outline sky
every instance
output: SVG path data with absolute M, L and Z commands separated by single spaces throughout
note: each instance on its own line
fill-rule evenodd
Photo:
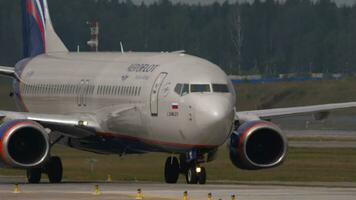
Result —
M 226 0 L 169 0 L 175 3 L 177 2 L 188 3 L 192 4 L 193 3 L 210 4 L 216 1 L 220 2 L 224 2 Z M 356 1 L 356 0 L 331 0 L 334 1 L 339 5 L 351 5 L 355 3 Z M 135 3 L 137 3 L 139 4 L 144 1 L 145 2 L 146 2 L 149 4 L 155 1 L 159 1 L 157 0 L 131 0 Z M 227 0 L 230 2 L 234 2 L 238 1 L 243 2 L 251 2 L 255 0 Z M 121 0 L 124 1 L 126 0 Z M 315 1 L 317 0 L 312 0 Z

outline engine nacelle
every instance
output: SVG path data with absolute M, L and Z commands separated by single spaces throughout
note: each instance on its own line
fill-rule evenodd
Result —
M 7 121 L 0 125 L 0 166 L 6 167 L 17 168 L 30 168 L 35 167 L 40 165 L 46 161 L 49 154 L 50 147 L 49 143 L 49 139 L 44 128 L 36 122 L 27 120 L 14 120 L 12 121 Z
M 234 131 L 230 139 L 229 149 L 230 153 L 230 158 L 233 164 L 237 167 L 242 169 L 253 170 L 268 168 L 277 166 L 283 162 L 287 154 L 288 144 L 287 140 L 285 136 L 282 132 L 279 127 L 274 124 L 270 122 L 264 121 L 250 121 L 252 122 L 247 122 L 240 126 L 237 131 Z

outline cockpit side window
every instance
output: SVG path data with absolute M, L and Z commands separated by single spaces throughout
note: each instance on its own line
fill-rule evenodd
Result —
M 181 95 L 181 91 L 182 91 L 183 84 L 179 84 L 181 83 L 177 84 L 174 90 L 178 95 Z
M 229 89 L 227 85 L 225 84 L 212 84 L 213 92 L 220 93 L 229 93 Z
M 199 93 L 207 92 L 211 92 L 210 85 L 208 84 L 191 84 L 190 89 L 191 92 L 194 93 L 201 92 Z
M 184 84 L 182 89 L 181 96 L 185 96 L 185 95 L 189 94 L 189 84 Z
M 175 87 L 174 91 L 179 95 L 182 96 L 189 94 L 189 84 L 184 84 L 178 83 Z

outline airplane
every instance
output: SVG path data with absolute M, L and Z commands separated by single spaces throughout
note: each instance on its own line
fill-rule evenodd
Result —
M 103 154 L 116 154 L 122 156 L 129 154 L 141 154 L 149 152 L 163 152 L 169 154 L 165 163 L 164 179 L 166 183 L 176 184 L 180 174 L 185 175 L 187 184 L 206 184 L 207 174 L 204 163 L 213 161 L 219 148 L 228 141 L 228 145 L 231 162 L 238 168 L 249 170 L 267 169 L 282 164 L 287 155 L 288 145 L 287 139 L 280 128 L 270 121 L 274 118 L 309 113 L 323 113 L 336 109 L 356 107 L 356 102 L 238 112 L 236 108 L 236 95 L 233 85 L 225 73 L 216 65 L 206 60 L 180 52 L 157 53 L 123 52 L 114 53 L 110 52 L 69 52 L 54 30 L 50 17 L 47 0 L 21 0 L 23 19 L 23 30 L 24 58 L 13 67 L 4 66 L 0 67 L 0 74 L 13 78 L 13 98 L 19 111 L 0 111 L 0 167 L 22 169 L 26 170 L 28 183 L 39 183 L 43 174 L 47 174 L 50 183 L 58 183 L 62 181 L 63 167 L 60 157 L 51 155 L 51 148 L 57 143 L 76 149 Z

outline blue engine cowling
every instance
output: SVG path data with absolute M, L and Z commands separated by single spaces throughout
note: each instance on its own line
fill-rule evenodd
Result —
M 288 144 L 287 139 L 278 126 L 270 122 L 264 121 L 251 121 L 243 124 L 236 130 L 235 130 L 231 136 L 229 146 L 230 158 L 233 164 L 240 169 L 253 170 L 269 168 L 277 166 L 283 162 L 287 154 Z
M 39 166 L 47 160 L 49 153 L 50 146 L 49 143 L 48 135 L 45 130 L 41 125 L 36 122 L 28 120 L 11 120 L 4 123 L 0 125 L 0 167 L 19 168 L 30 168 Z

